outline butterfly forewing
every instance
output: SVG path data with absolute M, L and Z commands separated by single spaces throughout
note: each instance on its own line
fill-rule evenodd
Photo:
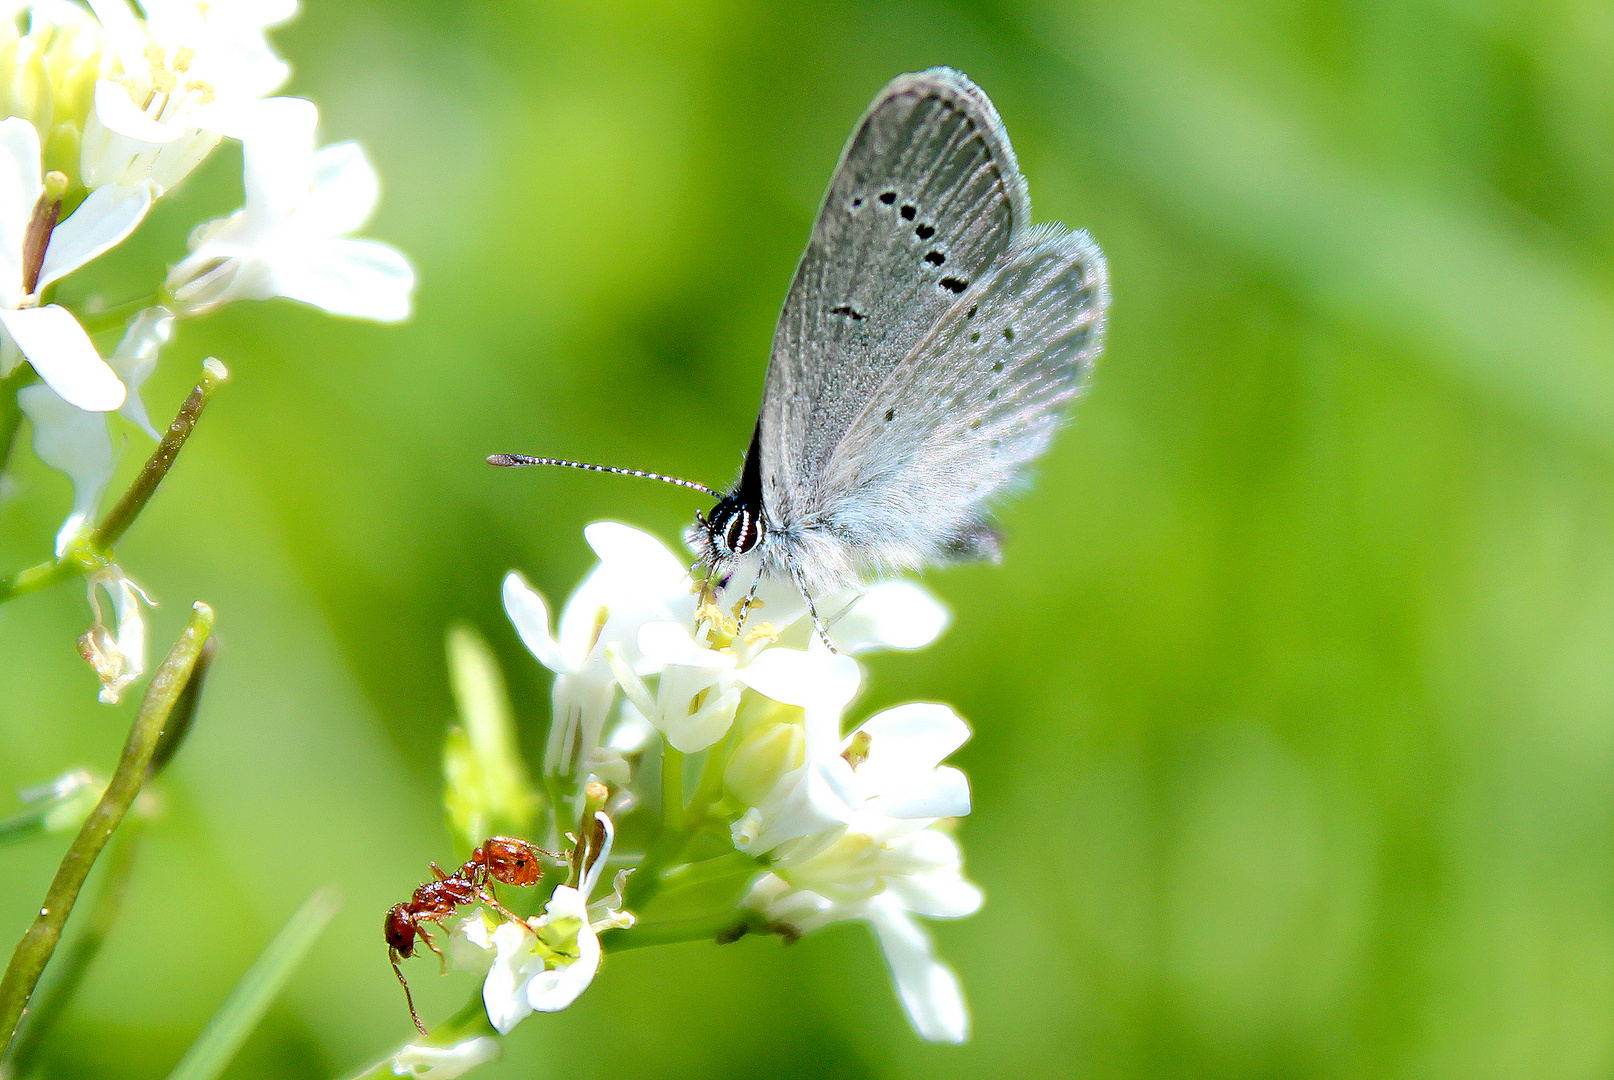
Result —
M 772 524 L 788 529 L 823 500 L 823 470 L 861 407 L 958 298 L 1001 262 L 1029 223 L 1029 201 L 1002 123 L 984 93 L 956 71 L 935 69 L 894 79 L 874 100 L 845 147 L 781 314 L 770 359 L 761 414 L 764 500 Z
M 859 408 L 826 464 L 809 514 L 874 568 L 913 566 L 932 561 L 990 554 L 993 534 L 987 519 L 988 503 L 1015 482 L 1025 467 L 1044 451 L 1067 406 L 1080 391 L 1102 344 L 1108 289 L 1104 258 L 1087 235 L 1053 227 L 1025 235 L 1007 261 L 960 297 Z

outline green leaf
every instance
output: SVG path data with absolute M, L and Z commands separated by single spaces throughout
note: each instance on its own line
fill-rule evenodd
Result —
M 335 886 L 327 885 L 315 891 L 300 907 L 254 963 L 170 1075 L 169 1080 L 213 1080 L 222 1073 L 339 908 L 340 898 Z
M 453 835 L 469 851 L 493 834 L 529 835 L 541 800 L 528 776 L 516 740 L 512 712 L 502 676 L 489 646 L 473 628 L 457 623 L 448 629 L 447 648 L 451 684 L 459 715 L 459 723 L 450 727 L 444 745 L 445 809 Z

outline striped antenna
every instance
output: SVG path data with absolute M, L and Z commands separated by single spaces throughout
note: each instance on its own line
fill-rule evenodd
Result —
M 556 466 L 649 479 L 663 482 L 699 491 L 713 498 L 723 498 L 722 493 L 694 481 L 640 470 L 633 470 L 555 458 L 541 458 L 515 454 L 493 454 L 486 459 L 488 464 L 499 467 Z

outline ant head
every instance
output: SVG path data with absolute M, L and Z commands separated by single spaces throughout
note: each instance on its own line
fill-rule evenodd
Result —
M 528 886 L 536 884 L 542 876 L 542 867 L 536 850 L 525 840 L 503 836 L 490 838 L 473 855 L 472 860 L 481 865 L 488 876 L 501 883 L 516 886 Z
M 384 921 L 384 934 L 387 944 L 399 957 L 406 958 L 414 955 L 417 926 L 406 904 L 397 904 L 388 911 Z

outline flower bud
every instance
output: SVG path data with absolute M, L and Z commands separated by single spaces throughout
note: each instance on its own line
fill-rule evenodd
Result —
M 761 724 L 749 731 L 736 746 L 724 774 L 725 782 L 730 792 L 746 806 L 759 806 L 784 775 L 799 767 L 805 761 L 805 733 L 802 724 L 787 721 Z
M 445 810 L 456 839 L 469 850 L 490 836 L 498 834 L 524 835 L 529 832 L 539 801 L 522 763 L 514 729 L 514 723 L 502 676 L 487 643 L 467 625 L 451 626 L 447 644 L 452 688 L 461 722 L 449 729 L 444 748 Z

